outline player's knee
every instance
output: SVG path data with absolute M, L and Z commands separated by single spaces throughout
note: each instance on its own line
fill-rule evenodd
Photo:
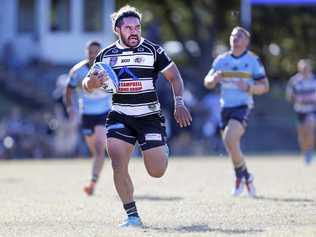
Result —
M 119 170 L 123 165 L 123 161 L 120 157 L 120 156 L 117 151 L 116 151 L 112 149 L 108 148 L 108 153 L 111 159 L 111 163 L 113 170 Z
M 150 176 L 155 178 L 159 178 L 163 176 L 166 170 L 166 168 L 160 168 L 162 169 L 148 170 L 148 172 Z
M 161 177 L 165 174 L 168 164 L 168 160 L 166 158 L 163 163 L 162 161 L 158 166 L 157 164 L 153 167 L 154 166 L 148 167 L 146 167 L 147 169 L 148 174 L 152 177 L 156 178 L 160 178 Z
M 124 163 L 122 159 L 113 159 L 112 157 L 111 163 L 113 171 L 114 172 L 120 172 L 124 171 L 124 167 L 125 167 Z

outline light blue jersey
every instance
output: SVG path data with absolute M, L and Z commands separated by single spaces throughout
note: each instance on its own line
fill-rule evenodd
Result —
M 84 91 L 81 85 L 83 80 L 89 71 L 88 62 L 87 60 L 83 60 L 74 66 L 70 71 L 70 77 L 69 86 L 77 89 L 79 100 L 79 112 L 82 114 L 92 115 L 96 115 L 105 113 L 111 109 L 111 104 L 112 98 L 111 94 L 107 93 L 101 89 L 97 89 L 90 93 Z
M 249 85 L 254 84 L 255 81 L 262 79 L 266 77 L 265 70 L 259 59 L 256 55 L 249 51 L 245 51 L 243 54 L 238 57 L 234 56 L 229 52 L 219 55 L 214 61 L 212 67 L 207 76 L 209 76 L 217 71 L 223 71 L 223 78 L 220 82 L 221 90 L 221 100 L 220 98 L 221 107 L 234 107 L 242 105 L 246 105 L 249 107 L 253 107 L 253 99 L 252 95 L 240 89 L 236 84 L 237 81 L 242 80 L 246 81 Z

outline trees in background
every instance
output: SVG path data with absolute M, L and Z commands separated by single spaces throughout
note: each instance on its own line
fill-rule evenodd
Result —
M 149 1 L 139 0 L 127 1 L 117 0 L 117 7 L 127 4 L 134 6 L 140 9 L 143 14 L 145 34 L 152 25 L 152 23 L 159 27 L 160 36 L 158 40 L 165 41 L 175 41 L 182 46 L 182 53 L 174 56 L 174 58 L 187 68 L 194 68 L 197 77 L 204 76 L 210 66 L 212 59 L 220 52 L 224 50 L 229 46 L 228 39 L 229 34 L 233 26 L 240 24 L 240 1 L 235 1 L 223 0 L 219 1 L 215 0 L 155 0 Z M 251 49 L 262 57 L 266 66 L 269 75 L 272 80 L 287 79 L 296 69 L 296 64 L 299 58 L 308 57 L 315 61 L 316 57 L 316 5 L 312 6 L 293 6 L 289 7 L 283 6 L 253 6 L 251 34 L 252 32 L 252 42 Z

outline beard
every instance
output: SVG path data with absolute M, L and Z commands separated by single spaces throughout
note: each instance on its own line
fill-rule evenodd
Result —
M 124 35 L 121 35 L 121 39 L 123 44 L 128 47 L 132 48 L 138 46 L 138 45 L 140 41 L 140 37 L 137 35 L 132 35 L 128 37 L 122 36 Z

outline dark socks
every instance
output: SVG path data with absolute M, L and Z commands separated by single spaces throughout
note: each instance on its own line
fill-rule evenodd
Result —
M 139 217 L 136 206 L 136 205 L 134 201 L 133 202 L 125 204 L 123 206 L 128 216 L 129 217 L 133 216 L 135 217 Z
M 249 178 L 249 173 L 247 169 L 246 165 L 242 165 L 241 167 L 235 168 L 235 174 L 238 179 L 240 179 L 244 177 L 245 177 L 246 180 L 250 179 Z

